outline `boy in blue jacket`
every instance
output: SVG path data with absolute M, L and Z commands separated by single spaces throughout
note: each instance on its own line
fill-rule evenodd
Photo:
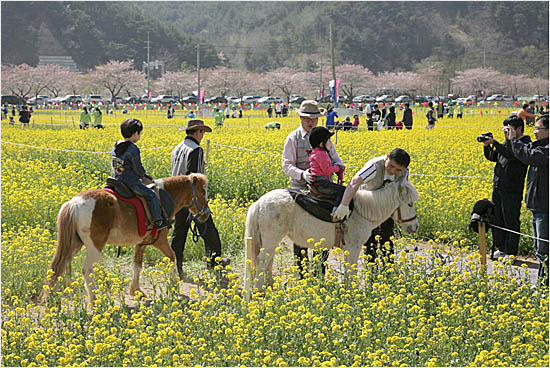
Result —
M 111 163 L 112 175 L 119 181 L 131 188 L 133 192 L 145 198 L 148 204 L 154 223 L 158 230 L 165 228 L 170 226 L 170 222 L 162 216 L 162 213 L 158 199 L 154 191 L 143 184 L 140 179 L 146 177 L 152 179 L 146 172 L 141 162 L 140 149 L 134 144 L 140 139 L 143 128 L 141 121 L 133 118 L 128 118 L 123 121 L 120 127 L 122 135 L 125 139 L 117 142 L 111 151 Z

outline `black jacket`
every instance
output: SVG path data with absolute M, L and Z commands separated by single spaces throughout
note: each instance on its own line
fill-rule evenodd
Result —
M 403 119 L 402 119 L 404 126 L 408 129 L 410 129 L 412 127 L 413 123 L 413 119 L 412 110 L 409 108 L 408 108 L 404 110 Z
M 506 141 L 502 144 L 496 141 L 495 140 L 493 146 L 484 146 L 484 156 L 490 161 L 496 162 L 494 170 L 493 188 L 508 192 L 523 193 L 523 192 L 528 165 L 515 158 L 511 148 L 511 141 Z M 519 138 L 523 143 L 527 144 L 531 142 L 529 135 L 524 135 Z
M 527 177 L 527 189 L 525 199 L 527 209 L 537 212 L 544 212 L 548 213 L 549 209 L 549 138 L 548 138 L 525 144 L 519 139 L 511 139 L 511 145 L 514 156 L 527 165 L 530 165 Z

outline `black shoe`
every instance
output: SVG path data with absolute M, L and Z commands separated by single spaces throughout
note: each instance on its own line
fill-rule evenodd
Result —
M 163 229 L 166 228 L 170 229 L 171 227 L 171 223 L 169 220 L 165 219 L 163 219 L 155 221 L 155 227 L 156 227 L 158 231 Z

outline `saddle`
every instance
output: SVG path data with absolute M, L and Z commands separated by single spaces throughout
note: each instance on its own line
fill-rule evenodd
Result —
M 333 221 L 331 218 L 332 209 L 337 206 L 334 197 L 329 197 L 321 194 L 312 186 L 308 186 L 309 190 L 304 190 L 293 188 L 288 188 L 286 189 L 298 205 L 310 214 L 320 220 L 332 223 L 337 223 L 340 221 Z M 354 203 L 352 199 L 349 207 L 351 213 L 354 207 Z
M 142 197 L 133 192 L 130 187 L 123 183 L 118 181 L 112 177 L 108 177 L 104 189 L 115 195 L 120 200 L 133 204 L 136 209 L 138 216 L 138 228 L 139 236 L 144 236 L 148 230 L 156 230 L 147 201 Z M 146 178 L 141 180 L 146 186 L 154 190 L 160 203 L 161 210 L 166 218 L 170 217 L 174 210 L 174 201 L 168 192 L 161 188 L 158 188 L 153 180 L 152 180 Z

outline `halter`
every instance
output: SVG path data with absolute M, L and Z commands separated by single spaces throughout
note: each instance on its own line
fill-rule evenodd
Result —
M 416 219 L 417 219 L 417 214 L 416 214 L 412 217 L 408 219 L 403 219 L 401 213 L 400 207 L 398 207 L 396 211 L 397 211 L 398 215 L 398 223 L 405 223 L 413 221 Z
M 206 229 L 206 221 L 204 222 L 199 221 L 198 218 L 210 213 L 211 211 L 207 203 L 203 209 L 199 204 L 196 193 L 194 184 L 192 181 L 192 203 L 188 206 L 184 208 L 188 209 L 194 205 L 196 206 L 199 211 L 196 215 L 192 214 L 189 210 L 188 220 L 192 234 L 192 239 L 195 244 L 199 241 L 199 237 L 202 237 Z M 203 225 L 202 232 L 197 227 L 196 220 Z

